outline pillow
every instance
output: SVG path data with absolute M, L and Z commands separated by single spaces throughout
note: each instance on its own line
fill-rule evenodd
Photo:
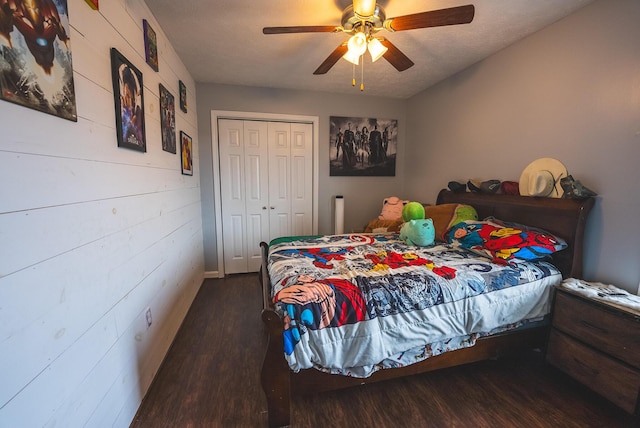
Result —
M 431 218 L 434 224 L 436 241 L 445 242 L 444 235 L 448 229 L 462 221 L 467 220 L 477 220 L 478 218 L 476 211 L 472 206 L 468 205 L 451 203 L 452 204 L 428 205 L 425 206 L 425 218 Z
M 401 227 L 403 222 L 402 219 L 396 220 L 390 220 L 372 219 L 365 227 L 364 233 L 383 233 L 392 232 L 399 233 Z
M 473 250 L 473 251 L 490 257 L 496 262 L 504 264 L 513 259 L 530 260 L 537 260 L 545 258 L 567 247 L 566 242 L 557 236 L 543 230 L 515 223 L 506 222 L 489 217 L 483 221 L 463 221 L 450 228 L 446 233 L 446 242 Z

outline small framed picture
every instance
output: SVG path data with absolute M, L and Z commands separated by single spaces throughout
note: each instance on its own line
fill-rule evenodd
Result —
M 154 71 L 158 72 L 159 68 L 158 61 L 157 40 L 155 31 L 152 28 L 146 19 L 143 19 L 144 35 L 145 53 L 146 61 L 151 67 Z
M 180 102 L 180 109 L 185 113 L 187 113 L 187 93 L 185 84 L 180 80 L 179 81 Z
M 146 153 L 143 87 L 142 73 L 115 48 L 111 48 L 111 54 L 112 76 L 116 118 L 116 129 L 118 146 L 128 148 Z
M 92 9 L 97 10 L 99 10 L 99 0 L 86 0 L 86 1 Z
M 181 146 L 181 166 L 183 175 L 193 175 L 192 156 L 192 138 L 182 131 L 180 132 Z
M 175 154 L 176 152 L 176 140 L 175 117 L 175 107 L 174 96 L 161 84 L 159 84 L 160 104 L 160 119 L 161 127 L 162 149 L 165 151 Z

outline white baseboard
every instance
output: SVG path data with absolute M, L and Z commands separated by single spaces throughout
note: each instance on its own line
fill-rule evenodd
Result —
M 219 271 L 205 271 L 204 276 L 205 279 L 216 279 L 221 277 L 219 273 Z

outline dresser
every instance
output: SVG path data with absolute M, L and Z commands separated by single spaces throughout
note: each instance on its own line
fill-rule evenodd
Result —
M 639 409 L 638 398 L 640 390 L 640 316 L 594 299 L 588 298 L 569 290 L 556 287 L 552 316 L 552 326 L 545 360 L 601 395 L 629 413 L 638 413 Z

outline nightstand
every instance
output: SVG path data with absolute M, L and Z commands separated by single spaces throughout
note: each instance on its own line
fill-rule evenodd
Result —
M 545 360 L 631 414 L 639 412 L 638 398 L 640 391 L 640 316 L 594 299 L 588 298 L 569 290 L 558 287 L 556 289 L 552 315 L 552 325 Z

